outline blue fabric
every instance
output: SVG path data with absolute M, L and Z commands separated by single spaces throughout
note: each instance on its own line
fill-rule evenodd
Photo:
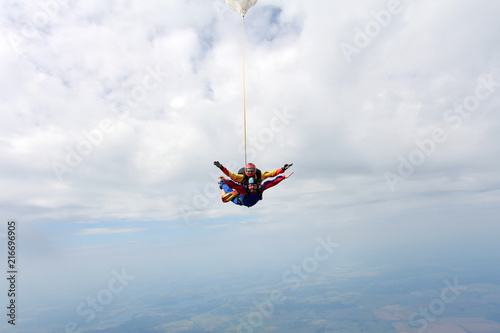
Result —
M 271 183 L 276 181 L 278 183 L 282 181 L 285 177 L 286 176 L 280 175 L 273 179 L 267 180 L 261 184 L 261 186 L 262 192 L 267 189 L 268 185 Z
M 251 207 L 257 203 L 260 199 L 259 195 L 257 194 L 249 194 L 243 201 L 244 195 L 243 197 L 240 193 L 240 200 L 242 200 L 243 205 L 248 206 L 246 207 Z
M 239 198 L 242 205 L 249 207 L 251 207 L 257 203 L 260 199 L 259 195 L 257 194 L 250 194 L 245 198 L 243 195 L 239 194 Z M 227 193 L 231 193 L 233 191 L 224 181 L 221 185 L 223 190 Z M 238 201 L 238 196 L 231 200 L 234 204 L 241 205 Z M 230 181 L 232 180 L 228 180 L 226 181 Z
M 221 185 L 222 189 L 227 193 L 229 193 L 233 191 L 233 189 L 232 189 L 224 182 L 222 182 Z
M 231 201 L 239 206 L 241 204 L 245 206 L 251 207 L 257 203 L 260 199 L 259 193 L 253 194 L 249 193 L 247 197 L 243 195 L 239 194 L 239 198 L 240 202 L 238 201 L 238 197 L 236 197 Z M 269 186 L 271 187 L 282 181 L 285 177 L 281 175 L 273 179 L 264 181 L 261 186 L 262 192 Z M 226 193 L 231 193 L 233 190 L 225 182 L 231 182 L 235 184 L 242 185 L 230 180 L 226 179 L 221 185 L 223 189 Z

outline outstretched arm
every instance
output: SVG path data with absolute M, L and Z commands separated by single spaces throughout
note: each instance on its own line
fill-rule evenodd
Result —
M 214 164 L 216 166 L 221 169 L 222 172 L 227 176 L 231 178 L 231 180 L 232 180 L 239 183 L 244 180 L 244 176 L 240 174 L 235 174 L 226 169 L 219 161 L 215 161 Z
M 293 163 L 289 164 L 285 164 L 282 168 L 269 172 L 267 171 L 263 173 L 262 172 L 261 179 L 262 181 L 270 177 L 274 177 L 285 172 L 287 169 L 293 165 Z
M 284 175 L 279 176 L 274 179 L 264 182 L 261 187 L 262 191 L 263 192 L 268 189 L 278 184 L 289 177 L 293 174 L 293 172 L 288 175 L 282 176 Z

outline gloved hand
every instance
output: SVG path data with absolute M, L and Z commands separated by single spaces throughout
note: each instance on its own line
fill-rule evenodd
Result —
M 223 165 L 218 161 L 215 161 L 214 164 L 215 166 L 222 170 L 223 169 Z
M 292 163 L 290 164 L 285 164 L 283 167 L 283 171 L 285 171 L 294 164 Z

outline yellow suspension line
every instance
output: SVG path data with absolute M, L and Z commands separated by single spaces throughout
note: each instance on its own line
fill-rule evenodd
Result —
M 244 135 L 245 155 L 245 167 L 247 163 L 247 153 L 246 132 L 246 106 L 245 85 L 245 40 L 244 35 L 245 37 L 244 24 L 244 15 L 242 16 L 243 32 L 243 97 L 244 117 Z

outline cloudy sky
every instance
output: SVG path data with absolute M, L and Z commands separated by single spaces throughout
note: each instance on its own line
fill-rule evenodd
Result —
M 330 235 L 355 259 L 362 260 L 382 246 L 388 250 L 405 246 L 417 258 L 430 249 L 444 247 L 463 248 L 465 244 L 495 244 L 500 204 L 499 144 L 500 140 L 499 2 L 493 0 L 347 1 L 260 1 L 245 16 L 245 44 L 248 159 L 263 170 L 273 170 L 293 161 L 293 176 L 265 193 L 264 200 L 251 209 L 221 202 L 216 180 L 220 173 L 213 163 L 216 159 L 235 172 L 243 165 L 242 21 L 239 14 L 228 9 L 223 0 L 113 1 L 23 1 L 3 0 L 0 25 L 0 203 L 2 220 L 15 219 L 18 223 L 22 260 L 26 273 L 39 276 L 24 287 L 35 292 L 44 283 L 65 284 L 40 273 L 49 266 L 75 279 L 88 279 L 90 266 L 104 280 L 112 269 L 137 267 L 137 276 L 149 269 L 167 277 L 167 267 L 179 267 L 179 275 L 206 272 L 207 267 L 277 265 L 277 260 L 301 259 L 311 250 L 318 236 Z

